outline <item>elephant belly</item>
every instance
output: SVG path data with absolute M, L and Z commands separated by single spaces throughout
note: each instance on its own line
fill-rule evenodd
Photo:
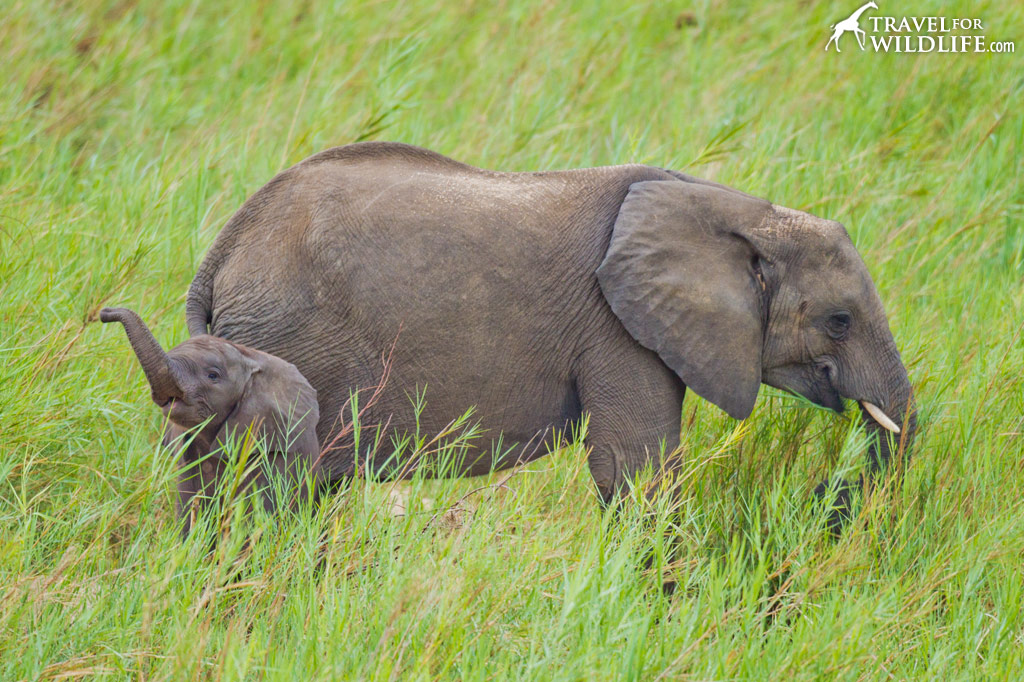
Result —
M 258 317 L 251 314 L 256 303 L 220 306 L 213 334 L 280 356 L 295 365 L 317 392 L 321 418 L 317 430 L 321 448 L 329 448 L 322 461 L 335 478 L 352 475 L 357 469 L 383 477 L 406 476 L 424 464 L 428 475 L 479 475 L 547 454 L 557 432 L 564 432 L 580 415 L 580 405 L 570 373 L 571 363 L 557 347 L 543 348 L 544 339 L 522 337 L 523 329 L 509 331 L 505 339 L 479 326 L 453 330 L 416 323 L 416 317 L 364 327 L 344 319 L 328 324 L 323 314 L 279 316 L 271 312 Z M 359 454 L 355 452 L 352 405 L 360 414 Z M 385 430 L 377 447 L 372 446 L 378 426 Z M 469 416 L 454 432 L 451 425 L 468 412 Z M 384 387 L 377 391 L 388 364 Z M 561 336 L 544 334 L 548 342 Z
M 387 382 L 376 403 L 364 412 L 363 425 L 386 425 L 390 436 L 404 445 L 396 448 L 388 437 L 372 457 L 374 474 L 383 477 L 404 476 L 425 465 L 427 475 L 479 475 L 546 455 L 558 432 L 565 432 L 568 423 L 579 418 L 580 407 L 573 385 L 567 376 L 554 376 L 524 367 L 512 372 L 495 361 L 488 366 L 474 366 L 457 353 L 426 359 L 406 356 L 396 351 Z M 343 373 L 330 383 L 320 404 L 335 414 L 352 412 L 347 406 L 352 387 L 358 385 L 358 378 Z M 367 399 L 373 391 L 363 391 L 361 398 Z M 364 459 L 368 449 L 361 445 Z M 347 468 L 344 456 L 340 468 Z M 332 428 L 322 421 L 325 431 Z

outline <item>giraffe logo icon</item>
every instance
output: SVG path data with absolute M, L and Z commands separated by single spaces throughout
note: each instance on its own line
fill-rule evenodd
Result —
M 865 33 L 859 26 L 859 19 L 862 13 L 869 9 L 879 9 L 874 1 L 869 1 L 860 7 L 847 18 L 829 27 L 832 34 L 825 48 L 826 52 L 830 45 L 834 43 L 837 52 L 841 52 L 839 45 L 839 39 L 845 32 L 853 32 L 862 51 L 865 49 Z

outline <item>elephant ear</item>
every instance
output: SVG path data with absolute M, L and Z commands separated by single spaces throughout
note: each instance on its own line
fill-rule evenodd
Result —
M 319 453 L 316 430 L 319 414 L 316 392 L 295 366 L 273 355 L 235 344 L 251 372 L 250 381 L 231 414 L 227 417 L 217 437 L 222 443 L 226 443 L 231 433 L 239 440 L 251 426 L 255 435 L 261 438 L 267 451 L 308 456 L 311 462 Z
M 632 185 L 618 213 L 608 250 L 597 274 L 603 295 L 628 332 L 642 345 L 654 351 L 695 392 L 738 419 L 745 419 L 752 411 L 761 380 L 764 313 L 764 281 L 760 277 L 756 241 L 771 212 L 771 203 L 721 186 L 677 180 L 639 182 Z

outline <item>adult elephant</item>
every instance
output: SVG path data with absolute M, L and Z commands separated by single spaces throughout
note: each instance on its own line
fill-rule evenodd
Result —
M 486 435 L 456 473 L 481 474 L 533 455 L 539 435 L 589 414 L 590 471 L 604 500 L 610 500 L 630 476 L 679 439 L 681 405 L 686 386 L 740 420 L 750 415 L 761 382 L 788 390 L 839 412 L 844 397 L 860 401 L 868 428 L 908 444 L 916 424 L 911 386 L 868 271 L 841 225 L 673 171 L 639 164 L 553 172 L 504 173 L 474 168 L 430 151 L 404 144 L 371 142 L 330 149 L 283 171 L 246 201 L 225 226 L 200 267 L 187 296 L 187 318 L 190 334 L 212 334 L 274 354 L 294 364 L 316 389 L 320 405 L 319 442 L 330 443 L 351 390 L 378 382 L 382 354 L 394 345 L 390 382 L 363 420 L 406 431 L 438 432 L 471 406 Z M 333 480 L 352 474 L 356 454 L 341 446 L 325 454 L 322 468 Z M 379 475 L 394 475 L 403 464 L 385 447 L 368 467 Z M 889 459 L 893 439 L 882 438 L 873 454 L 876 464 Z M 500 435 L 510 447 L 502 458 L 489 444 Z M 413 404 L 418 391 L 426 400 L 418 419 Z

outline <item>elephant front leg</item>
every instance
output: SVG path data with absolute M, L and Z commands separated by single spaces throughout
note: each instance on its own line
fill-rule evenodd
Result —
M 226 485 L 234 474 L 232 468 L 216 453 L 211 454 L 208 434 L 197 434 L 190 440 L 188 430 L 169 423 L 164 434 L 164 445 L 178 461 L 177 493 L 178 497 L 176 508 L 183 538 L 189 536 L 200 517 L 223 510 L 222 503 Z
M 187 536 L 195 525 L 199 517 L 216 507 L 216 502 L 223 487 L 222 482 L 226 468 L 220 459 L 209 455 L 192 457 L 187 455 L 182 457 L 179 464 L 178 485 L 178 513 L 181 520 L 183 536 Z
M 203 449 L 206 444 L 202 434 L 190 434 L 189 430 L 169 422 L 164 425 L 162 444 L 168 455 L 178 462 L 176 511 L 181 527 L 181 532 L 183 539 L 189 535 L 203 507 L 207 489 L 211 487 L 212 477 L 207 466 L 208 472 L 204 478 L 200 461 L 204 455 Z
M 588 464 L 603 504 L 607 505 L 628 489 L 629 482 L 650 463 L 657 471 L 662 463 L 660 458 L 675 449 L 679 442 L 682 403 L 685 387 L 676 375 L 667 368 L 654 353 L 635 344 L 612 355 L 596 353 L 582 362 L 582 370 L 576 382 L 582 408 L 590 415 L 586 445 L 591 449 Z

